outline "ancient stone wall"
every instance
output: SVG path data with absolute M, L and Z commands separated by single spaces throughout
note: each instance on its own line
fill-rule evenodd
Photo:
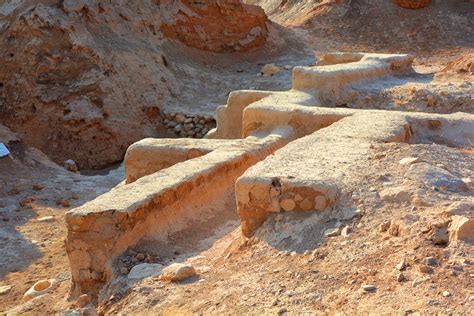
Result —
M 335 220 L 348 221 L 357 215 L 356 209 L 348 201 L 352 192 L 346 188 L 355 186 L 365 162 L 370 160 L 373 147 L 389 142 L 404 142 L 433 141 L 456 145 L 471 146 L 474 135 L 474 116 L 469 114 L 438 115 L 434 114 L 336 108 L 334 103 L 319 103 L 320 95 L 338 94 L 352 82 L 368 81 L 411 71 L 411 57 L 406 55 L 384 55 L 362 54 L 359 61 L 327 66 L 301 68 L 294 71 L 294 83 L 304 87 L 303 91 L 296 89 L 284 92 L 256 91 L 242 91 L 231 93 L 227 106 L 219 110 L 217 126 L 206 139 L 189 140 L 149 139 L 138 142 L 129 148 L 126 160 L 127 183 L 68 213 L 66 219 L 68 226 L 67 249 L 71 266 L 73 287 L 72 295 L 87 293 L 96 298 L 100 292 L 105 299 L 109 284 L 118 276 L 115 267 L 115 260 L 126 251 L 140 242 L 166 239 L 167 233 L 192 228 L 191 218 L 205 219 L 220 210 L 206 207 L 212 201 L 218 201 L 230 192 L 235 195 L 243 236 L 250 237 L 273 213 L 288 212 L 330 212 Z M 333 87 L 324 83 L 321 78 L 342 83 Z M 468 187 L 459 179 L 456 184 L 462 191 Z M 468 228 L 471 224 L 468 219 L 461 227 Z M 348 59 L 340 56 L 334 59 Z

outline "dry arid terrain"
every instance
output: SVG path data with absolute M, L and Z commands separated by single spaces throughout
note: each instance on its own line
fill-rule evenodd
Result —
M 138 314 L 177 315 L 306 315 L 413 314 L 470 315 L 474 313 L 474 4 L 473 0 L 252 0 L 236 1 L 140 0 L 0 0 L 0 315 L 134 315 Z

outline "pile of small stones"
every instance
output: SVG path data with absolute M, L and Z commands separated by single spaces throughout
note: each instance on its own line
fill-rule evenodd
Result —
M 175 255 L 168 258 L 164 258 L 147 253 L 148 252 L 137 251 L 133 249 L 130 249 L 123 253 L 120 257 L 117 262 L 117 270 L 120 275 L 124 275 L 128 274 L 131 269 L 136 265 L 143 263 L 147 263 L 151 264 L 158 263 L 163 265 L 168 264 L 176 259 Z M 180 253 L 176 252 L 173 254 L 177 255 Z
M 206 135 L 208 131 L 216 126 L 215 120 L 211 116 L 203 115 L 187 115 L 180 113 L 171 113 L 167 114 L 162 114 L 163 121 L 168 130 L 172 132 L 181 137 L 194 138 L 201 138 Z
M 118 269 L 121 275 L 128 274 L 128 273 L 133 266 L 138 264 L 141 263 L 154 263 L 156 262 L 156 258 L 146 253 L 134 251 L 135 250 L 129 249 L 119 260 Z

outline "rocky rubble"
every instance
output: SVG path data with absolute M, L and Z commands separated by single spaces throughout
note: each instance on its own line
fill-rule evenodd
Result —
M 211 116 L 207 115 L 194 115 L 179 113 L 172 113 L 168 114 L 162 114 L 163 122 L 170 132 L 174 133 L 177 137 L 197 138 L 201 138 L 205 136 L 208 132 L 216 126 L 215 120 Z

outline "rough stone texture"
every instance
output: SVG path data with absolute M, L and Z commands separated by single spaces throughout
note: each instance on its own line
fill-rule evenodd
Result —
M 427 163 L 422 162 L 411 165 L 405 176 L 409 179 L 419 182 L 431 187 L 436 187 L 437 189 L 458 192 L 463 191 L 467 191 L 467 187 L 465 183 L 459 178 L 455 176 L 446 170 L 436 166 L 433 166 Z
M 322 60 L 335 58 L 339 63 L 341 59 L 346 60 L 351 60 L 359 58 L 359 60 L 352 62 L 348 62 L 312 67 L 295 67 L 293 70 L 293 89 L 311 92 L 317 97 L 324 106 L 334 106 L 336 101 L 345 92 L 345 88 L 357 82 L 378 79 L 393 74 L 407 73 L 411 68 L 413 57 L 409 55 L 360 54 L 349 54 L 342 53 L 338 54 L 328 54 Z
M 402 116 L 373 113 L 361 113 L 342 119 L 328 127 L 312 134 L 294 141 L 263 161 L 246 171 L 244 175 L 237 180 L 236 187 L 236 194 L 238 210 L 242 225 L 242 231 L 245 236 L 251 236 L 272 212 L 279 212 L 281 208 L 275 208 L 279 200 L 293 197 L 297 194 L 310 201 L 315 201 L 311 208 L 315 210 L 321 210 L 333 206 L 336 202 L 345 177 L 350 177 L 351 169 L 360 162 L 368 159 L 371 143 L 383 141 L 404 141 L 408 140 L 407 128 L 408 122 Z M 280 196 L 271 197 L 269 193 L 272 186 L 280 186 Z M 303 210 L 300 204 L 294 210 Z M 340 151 L 344 151 L 344 155 L 340 155 Z
M 137 265 L 132 268 L 127 277 L 129 280 L 133 281 L 137 281 L 145 278 L 152 277 L 160 275 L 161 272 L 163 268 L 163 266 L 159 264 L 155 264 L 143 263 L 138 265 Z
M 161 27 L 161 29 L 167 37 L 176 39 L 188 46 L 214 52 L 223 52 L 246 51 L 252 48 L 259 47 L 265 42 L 268 31 L 266 25 L 269 21 L 266 16 L 264 10 L 257 6 L 243 4 L 239 1 L 214 1 L 200 2 L 184 0 L 180 0 L 177 5 L 172 2 L 172 6 L 176 11 L 171 21 L 166 21 Z
M 449 226 L 449 241 L 452 242 L 464 241 L 469 242 L 474 242 L 474 202 L 473 199 L 459 202 L 455 202 L 448 207 L 444 214 L 448 215 L 451 219 L 451 222 Z
M 125 156 L 126 183 L 133 182 L 140 178 L 184 161 L 202 156 L 218 148 L 226 146 L 231 146 L 239 141 L 215 140 L 171 139 L 153 139 L 149 138 L 140 141 L 130 146 Z
M 247 91 L 234 91 L 229 94 L 227 105 L 217 108 L 216 112 L 217 118 L 217 127 L 208 134 L 206 138 L 237 139 L 242 137 L 241 133 L 242 119 L 242 115 L 243 111 L 248 105 L 268 96 L 273 92 L 255 91 Z
M 470 242 L 474 242 L 474 214 L 472 213 L 467 216 L 456 216 L 458 215 L 452 217 L 452 222 L 450 228 L 450 241 L 458 241 L 460 240 Z
M 438 130 L 425 128 L 423 122 L 443 120 L 442 124 L 447 132 L 443 134 L 447 140 L 458 140 L 462 142 L 472 142 L 474 123 L 472 115 L 461 113 L 443 116 L 418 113 L 403 114 L 384 111 L 356 111 L 349 109 L 333 109 L 287 104 L 277 104 L 270 96 L 245 108 L 243 116 L 243 136 L 280 126 L 289 126 L 293 128 L 293 138 L 303 137 L 291 143 L 262 162 L 251 168 L 237 181 L 236 192 L 240 216 L 243 221 L 242 226 L 244 234 L 250 236 L 271 212 L 278 211 L 278 204 L 268 192 L 276 179 L 280 180 L 280 185 L 290 191 L 300 186 L 303 191 L 314 185 L 321 187 L 328 185 L 337 188 L 333 180 L 343 186 L 346 179 L 350 179 L 350 170 L 362 161 L 367 160 L 372 144 L 397 141 L 408 142 L 424 139 L 420 134 L 438 134 Z M 395 199 L 399 202 L 408 202 L 411 194 L 402 190 L 385 194 L 387 199 Z M 319 131 L 311 135 L 302 137 L 315 131 Z M 334 157 L 341 157 L 340 161 Z M 459 189 L 466 189 L 462 185 Z M 300 206 L 297 210 L 304 208 Z
M 210 130 L 215 127 L 215 123 L 214 119 L 210 116 L 184 114 L 182 113 L 162 113 L 161 115 L 163 122 L 167 127 L 169 132 L 176 134 L 177 136 L 191 138 L 203 138 L 208 132 Z
M 17 135 L 8 128 L 0 124 L 0 138 L 2 143 L 7 144 L 11 142 L 18 141 L 19 139 L 18 135 Z
M 129 248 L 144 238 L 152 239 L 159 238 L 186 226 L 187 221 L 192 218 L 202 218 L 212 215 L 206 207 L 210 202 L 217 199 L 234 185 L 235 179 L 251 166 L 286 143 L 289 134 L 285 129 L 261 138 L 248 138 L 230 146 L 223 146 L 203 156 L 180 163 L 142 178 L 130 184 L 119 187 L 80 207 L 67 213 L 66 218 L 68 233 L 66 247 L 69 257 L 73 283 L 71 293 L 74 296 L 84 293 L 97 297 L 98 292 L 113 279 L 112 261 Z
M 172 282 L 180 281 L 192 276 L 196 275 L 196 271 L 194 267 L 191 265 L 183 263 L 174 263 L 164 269 L 163 270 L 162 274 L 160 275 L 160 279 L 164 281 L 174 281 Z

